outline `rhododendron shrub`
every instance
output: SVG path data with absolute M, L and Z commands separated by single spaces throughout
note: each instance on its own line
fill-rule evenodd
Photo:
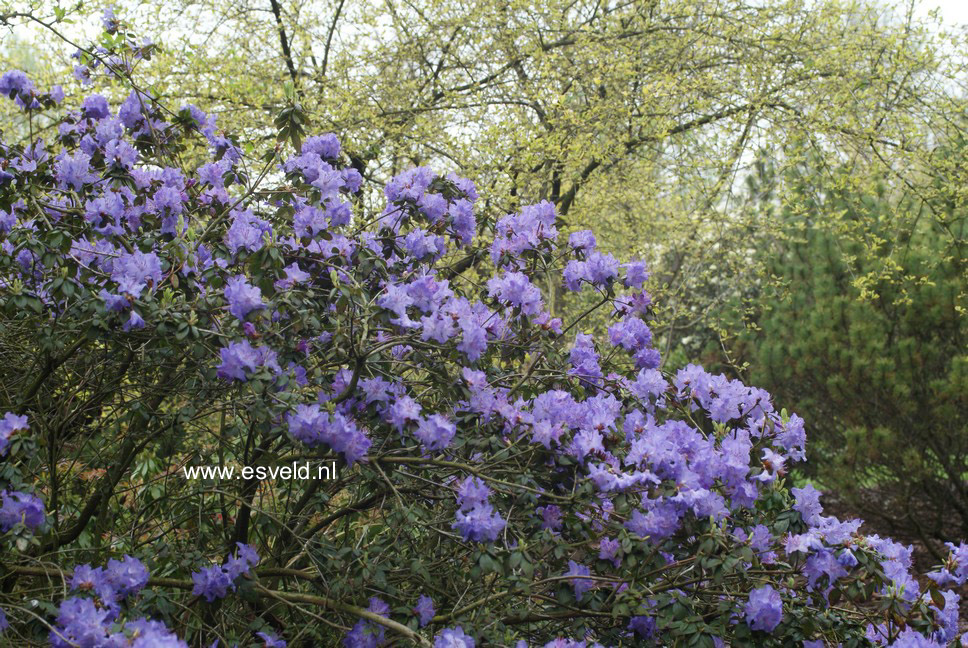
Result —
M 561 234 L 553 206 L 543 202 L 494 219 L 469 181 L 417 166 L 374 188 L 343 160 L 336 135 L 307 136 L 291 156 L 278 147 L 258 159 L 216 129 L 214 118 L 191 105 L 171 113 L 124 73 L 144 51 L 117 37 L 82 60 L 122 73 L 127 89 L 118 102 L 93 94 L 58 114 L 59 91 L 42 94 L 17 71 L 3 75 L 0 89 L 45 127 L 0 149 L 0 298 L 2 355 L 0 627 L 12 645 L 95 646 L 377 646 L 398 642 L 451 647 L 490 645 L 940 646 L 956 640 L 958 595 L 947 589 L 968 579 L 968 550 L 960 545 L 929 582 L 911 575 L 911 549 L 884 538 L 859 534 L 859 521 L 826 517 L 813 487 L 791 488 L 785 475 L 805 454 L 805 421 L 776 408 L 768 393 L 692 366 L 667 375 L 652 344 L 645 266 L 598 251 L 593 233 Z M 583 315 L 564 321 L 550 311 L 541 290 L 553 281 L 573 291 L 593 291 L 611 320 L 603 340 L 582 332 Z M 186 480 L 186 467 L 327 465 L 338 463 L 334 480 L 228 475 Z M 381 191 L 382 206 L 373 212 L 362 196 Z

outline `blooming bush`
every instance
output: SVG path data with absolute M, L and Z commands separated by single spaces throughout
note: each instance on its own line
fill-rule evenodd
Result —
M 55 119 L 59 91 L 41 94 L 22 73 L 7 72 L 0 88 L 34 119 L 56 123 L 23 143 L 3 145 L 0 178 L 2 375 L 0 445 L 3 462 L 1 626 L 16 645 L 168 647 L 191 645 L 383 645 L 399 639 L 427 646 L 527 645 L 940 646 L 956 640 L 958 595 L 938 588 L 965 583 L 968 550 L 958 546 L 927 588 L 911 575 L 911 549 L 884 538 L 859 534 L 860 521 L 825 516 L 814 488 L 789 488 L 786 471 L 804 457 L 804 420 L 775 409 L 768 393 L 692 366 L 667 376 L 652 345 L 645 267 L 599 251 L 589 231 L 560 242 L 554 207 L 544 202 L 492 221 L 477 212 L 478 190 L 465 179 L 418 166 L 397 176 L 384 187 L 385 209 L 368 213 L 361 173 L 344 165 L 335 135 L 296 137 L 298 153 L 284 158 L 279 146 L 259 161 L 216 129 L 214 118 L 189 105 L 172 114 L 135 84 L 118 106 L 95 94 Z M 185 464 L 256 465 L 338 458 L 338 479 L 185 481 Z M 552 280 L 576 291 L 594 291 L 611 316 L 607 341 L 580 332 L 585 315 L 564 322 L 546 309 L 541 288 Z M 133 45 L 112 13 L 101 49 L 81 54 L 84 80 L 100 67 L 127 80 L 146 48 Z

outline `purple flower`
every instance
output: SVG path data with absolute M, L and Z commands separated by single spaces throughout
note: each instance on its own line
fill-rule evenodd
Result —
M 126 332 L 141 329 L 145 327 L 145 323 L 142 317 L 136 311 L 132 310 L 129 314 L 128 320 L 122 325 L 122 330 Z
M 71 597 L 61 602 L 55 622 L 55 627 L 49 634 L 50 645 L 54 648 L 74 648 L 78 646 L 93 648 L 105 644 L 111 619 L 111 612 L 107 609 L 96 607 L 92 599 Z
M 574 437 L 570 447 L 571 453 L 580 460 L 584 460 L 589 455 L 606 452 L 603 445 L 604 438 L 599 431 L 585 429 L 578 432 Z
M 131 634 L 132 638 L 130 648 L 188 648 L 188 644 L 179 638 L 161 622 L 142 618 L 131 621 L 125 624 L 125 630 Z M 117 644 L 107 644 L 113 648 L 115 645 L 122 646 L 127 645 L 122 641 Z M 119 638 L 118 635 L 112 635 L 112 638 Z
M 942 596 L 944 600 L 943 607 L 939 608 L 935 605 L 934 612 L 935 620 L 938 626 L 938 630 L 933 633 L 932 637 L 937 641 L 943 645 L 947 645 L 958 637 L 959 623 L 959 607 L 960 597 L 958 593 L 950 590 L 942 592 Z
M 476 232 L 476 219 L 473 212 L 473 204 L 468 200 L 464 199 L 460 199 L 450 204 L 448 212 L 451 222 L 451 228 L 453 235 L 457 238 L 459 245 L 466 246 L 472 242 Z
M 414 304 L 414 299 L 410 296 L 406 287 L 391 283 L 386 285 L 384 292 L 377 300 L 377 305 L 382 308 L 394 313 L 395 317 L 390 320 L 393 324 L 403 327 L 416 327 L 419 325 L 410 319 L 407 313 L 407 308 Z
M 800 513 L 805 523 L 810 526 L 817 526 L 820 522 L 820 514 L 823 510 L 819 500 L 821 493 L 815 489 L 812 485 L 808 484 L 803 488 L 792 488 L 791 491 L 795 498 L 794 509 Z
M 542 308 L 541 292 L 530 280 L 526 275 L 520 272 L 506 271 L 503 275 L 493 277 L 488 282 L 489 295 L 511 306 L 520 308 L 522 313 L 526 315 L 537 315 Z
M 596 384 L 602 377 L 602 372 L 599 362 L 599 357 L 594 345 L 592 335 L 580 333 L 576 335 L 575 342 L 570 352 L 569 359 L 573 368 L 568 373 L 577 376 L 592 384 Z
M 228 380 L 244 381 L 260 367 L 267 367 L 278 373 L 281 369 L 278 364 L 275 352 L 265 347 L 253 347 L 246 339 L 239 342 L 231 342 L 228 346 L 221 349 L 220 354 L 221 362 L 217 369 L 217 375 L 221 378 Z
M 123 599 L 135 594 L 147 585 L 150 575 L 146 567 L 137 559 L 126 554 L 120 562 L 111 558 L 103 572 L 103 581 L 116 595 L 118 599 Z
M 764 448 L 761 461 L 764 470 L 756 477 L 757 480 L 765 482 L 771 482 L 775 480 L 778 475 L 782 475 L 785 470 L 785 457 L 768 448 Z
M 310 238 L 314 237 L 320 233 L 327 230 L 328 225 L 325 213 L 319 208 L 311 206 L 306 206 L 296 211 L 293 217 L 293 227 L 295 235 L 300 238 Z
M 341 148 L 339 140 L 335 134 L 330 133 L 322 135 L 309 137 L 303 143 L 300 152 L 303 154 L 314 153 L 323 159 L 336 160 L 339 156 Z
M 487 503 L 490 495 L 490 490 L 483 480 L 477 477 L 467 476 L 461 483 L 457 490 L 457 502 L 461 510 L 469 510 Z
M 618 275 L 619 263 L 612 255 L 593 251 L 586 260 L 572 260 L 567 264 L 563 273 L 564 283 L 568 290 L 577 291 L 581 289 L 581 284 L 585 282 L 599 286 L 603 286 Z
M 138 160 L 139 156 L 138 151 L 124 140 L 112 140 L 105 146 L 105 160 L 110 164 L 122 169 L 130 170 Z
M 46 519 L 43 502 L 35 496 L 17 491 L 3 491 L 0 495 L 2 499 L 2 506 L 0 506 L 0 531 L 6 532 L 21 523 L 29 530 L 33 531 L 43 525 Z
M 794 461 L 803 461 L 806 457 L 804 450 L 806 439 L 804 425 L 804 420 L 796 414 L 791 414 L 789 420 L 782 427 L 782 429 L 775 439 L 775 443 L 784 449 Z
M 433 193 L 423 194 L 417 202 L 418 207 L 431 223 L 435 224 L 444 216 L 448 209 L 448 202 L 441 194 Z
M 803 567 L 803 573 L 807 576 L 809 589 L 813 589 L 822 576 L 827 578 L 828 589 L 833 586 L 836 580 L 847 575 L 847 572 L 833 552 L 826 550 L 821 550 L 809 557 L 806 561 Z
M 546 506 L 536 508 L 535 512 L 542 516 L 542 529 L 554 531 L 560 530 L 562 526 L 562 514 L 560 508 L 556 505 L 551 504 Z
M 124 253 L 114 261 L 111 277 L 118 285 L 119 292 L 131 294 L 137 298 L 146 287 L 152 288 L 162 280 L 161 260 L 154 252 L 144 253 L 136 250 L 132 253 Z
M 539 248 L 543 243 L 556 241 L 558 233 L 555 224 L 557 218 L 553 204 L 546 200 L 536 205 L 524 206 L 518 214 L 508 215 L 499 219 L 496 227 L 495 238 L 490 251 L 491 260 L 500 267 L 506 264 L 519 266 L 525 252 Z
M 615 567 L 619 567 L 621 560 L 618 555 L 621 548 L 620 542 L 616 539 L 605 537 L 600 541 L 599 548 L 599 559 L 611 561 Z
M 506 524 L 503 518 L 496 512 L 490 504 L 482 504 L 468 510 L 459 510 L 456 514 L 456 520 L 452 527 L 458 530 L 466 541 L 481 542 L 494 542 L 499 536 Z
M 354 626 L 344 639 L 344 648 L 376 648 L 384 644 L 386 630 L 384 626 L 361 618 Z M 377 597 L 371 597 L 368 610 L 384 617 L 389 617 L 390 610 L 388 605 Z
M 628 627 L 634 634 L 643 639 L 649 639 L 655 634 L 656 628 L 656 621 L 652 616 L 633 616 L 629 622 Z
M 223 598 L 227 595 L 229 590 L 235 591 L 235 586 L 229 574 L 219 565 L 214 565 L 192 573 L 192 580 L 194 584 L 192 594 L 196 596 L 203 596 L 208 602 L 212 602 L 219 598 Z
M 187 196 L 175 186 L 166 185 L 157 189 L 152 198 L 152 204 L 155 211 L 167 217 L 163 222 L 162 233 L 168 233 L 172 234 L 176 233 L 174 227 L 175 219 L 170 217 L 176 216 L 182 213 L 184 209 L 184 202 Z
M 637 317 L 631 316 L 622 319 L 617 323 L 610 326 L 608 330 L 610 342 L 615 346 L 619 346 L 629 351 L 635 351 L 643 347 L 650 345 L 652 340 L 652 335 L 651 331 L 644 321 Z
M 962 542 L 957 546 L 950 542 L 945 544 L 949 550 L 949 555 L 944 567 L 939 571 L 933 572 L 927 575 L 938 584 L 942 586 L 950 584 L 962 585 L 968 581 L 968 544 Z
M 641 288 L 649 276 L 646 265 L 644 261 L 634 261 L 622 265 L 626 271 L 626 276 L 624 281 L 624 285 L 629 288 Z
M 5 456 L 8 450 L 9 440 L 15 431 L 25 431 L 29 428 L 27 415 L 20 416 L 8 411 L 0 422 L 0 457 Z
M 801 534 L 791 534 L 785 537 L 783 542 L 785 551 L 788 555 L 796 552 L 807 553 L 822 548 L 822 544 L 817 536 L 812 532 Z
M 263 648 L 287 648 L 287 642 L 284 640 L 275 636 L 275 635 L 263 632 L 257 632 L 256 636 L 263 641 L 264 645 Z
M 287 415 L 288 430 L 292 437 L 310 447 L 325 444 L 335 451 L 341 453 L 349 465 L 364 458 L 371 444 L 370 438 L 358 427 L 355 422 L 346 418 L 341 413 L 328 414 L 321 411 L 317 404 L 311 405 L 298 405 L 296 411 Z
M 340 170 L 344 189 L 349 192 L 355 194 L 359 192 L 362 184 L 363 179 L 359 171 L 351 167 Z
M 22 70 L 11 70 L 0 76 L 0 94 L 4 95 L 11 99 L 15 98 L 18 95 L 28 95 L 34 91 L 34 85 L 27 75 Z
M 249 284 L 246 277 L 242 275 L 236 275 L 227 280 L 223 293 L 228 304 L 230 313 L 240 320 L 244 320 L 247 315 L 252 311 L 264 309 L 266 305 L 262 302 L 262 296 L 259 288 Z
M 384 192 L 388 202 L 394 202 L 400 200 L 409 200 L 416 201 L 421 198 L 436 176 L 429 167 L 418 167 L 406 171 L 394 177 L 386 186 Z
M 352 219 L 352 211 L 350 203 L 332 199 L 327 202 L 325 213 L 331 227 L 338 227 L 348 225 Z
M 87 65 L 78 64 L 78 65 L 73 66 L 72 73 L 73 77 L 84 85 L 88 85 L 92 83 L 91 70 Z
M 653 505 L 652 509 L 644 513 L 636 509 L 625 526 L 636 535 L 649 538 L 653 540 L 660 540 L 671 536 L 678 530 L 680 523 L 680 514 L 673 502 L 663 502 Z
M 96 589 L 103 581 L 103 569 L 100 567 L 94 568 L 88 564 L 82 564 L 75 567 L 70 584 L 71 590 L 78 590 L 87 591 Z
M 268 221 L 260 219 L 248 210 L 233 212 L 233 219 L 232 224 L 226 234 L 225 241 L 232 254 L 236 254 L 239 250 L 244 249 L 250 252 L 254 252 L 262 248 L 266 236 L 272 237 L 272 226 Z
M 102 25 L 105 31 L 113 34 L 119 27 L 120 23 L 114 12 L 114 5 L 109 5 L 103 10 L 102 19 Z
M 58 159 L 55 165 L 55 176 L 59 189 L 72 189 L 80 192 L 86 184 L 90 184 L 98 179 L 97 175 L 91 172 L 90 167 L 91 157 L 82 151 L 76 151 L 71 157 L 63 153 Z
M 259 563 L 260 559 L 255 550 L 248 545 L 237 543 L 238 549 L 236 554 L 229 557 L 223 565 L 223 568 L 233 581 L 237 580 L 240 576 L 244 575 L 251 574 L 251 569 Z
M 100 95 L 95 94 L 86 97 L 82 102 L 81 110 L 84 117 L 97 120 L 103 119 L 110 116 L 111 112 L 106 98 Z
M 42 107 L 37 98 L 38 94 L 33 84 L 24 72 L 17 70 L 12 70 L 5 73 L 0 78 L 0 94 L 14 101 L 22 110 L 35 110 Z M 54 99 L 57 95 L 57 86 L 48 97 Z M 62 99 L 62 89 L 60 95 Z
M 436 451 L 447 447 L 455 435 L 456 431 L 456 425 L 441 414 L 434 414 L 429 417 L 423 418 L 419 423 L 414 435 L 424 446 L 429 451 Z
M 590 252 L 594 250 L 597 244 L 595 234 L 590 230 L 582 230 L 570 234 L 568 242 L 570 247 L 577 251 Z
M 408 423 L 413 423 L 420 420 L 420 404 L 409 396 L 401 396 L 390 406 L 385 417 L 388 423 L 401 432 L 402 432 Z
M 783 615 L 782 600 L 779 593 L 770 585 L 765 585 L 750 591 L 747 603 L 744 608 L 745 618 L 751 629 L 771 632 L 779 625 Z
M 236 555 L 238 560 L 241 561 L 251 567 L 258 565 L 261 561 L 260 557 L 254 548 L 250 545 L 239 542 L 237 545 Z M 244 571 L 247 573 L 248 569 Z
M 586 566 L 580 564 L 572 560 L 569 560 L 569 570 L 565 575 L 569 577 L 569 582 L 572 586 L 575 593 L 576 598 L 580 601 L 585 593 L 595 587 L 595 581 L 590 578 L 584 578 L 591 576 L 591 570 Z
M 420 628 L 426 626 L 432 619 L 435 615 L 435 610 L 431 597 L 425 595 L 421 595 L 413 609 L 418 616 Z
M 475 648 L 475 642 L 473 638 L 464 633 L 460 625 L 452 629 L 448 628 L 443 630 L 435 636 L 433 648 Z
M 227 559 L 223 565 L 214 565 L 193 573 L 192 578 L 194 584 L 193 595 L 204 597 L 207 601 L 211 602 L 218 598 L 224 598 L 230 590 L 235 591 L 236 587 L 235 582 L 241 575 L 251 573 L 251 568 L 258 564 L 260 560 L 259 556 L 251 546 L 238 542 L 236 554 Z

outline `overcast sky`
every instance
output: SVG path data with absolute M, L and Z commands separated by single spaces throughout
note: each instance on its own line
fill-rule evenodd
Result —
M 925 16 L 929 11 L 935 8 L 939 8 L 943 19 L 947 26 L 962 26 L 968 24 L 968 0 L 922 0 L 918 12 Z

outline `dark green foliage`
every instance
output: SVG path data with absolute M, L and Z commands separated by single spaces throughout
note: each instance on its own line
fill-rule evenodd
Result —
M 812 441 L 807 469 L 830 490 L 841 493 L 854 509 L 933 540 L 951 539 L 968 533 L 968 353 L 966 331 L 966 211 L 953 199 L 942 207 L 914 200 L 891 198 L 886 187 L 877 195 L 852 195 L 847 180 L 807 170 L 792 179 L 797 198 L 783 209 L 784 236 L 763 251 L 771 279 L 746 314 L 747 329 L 734 347 L 753 368 L 750 377 L 807 420 Z M 921 216 L 931 208 L 948 210 L 936 219 Z

